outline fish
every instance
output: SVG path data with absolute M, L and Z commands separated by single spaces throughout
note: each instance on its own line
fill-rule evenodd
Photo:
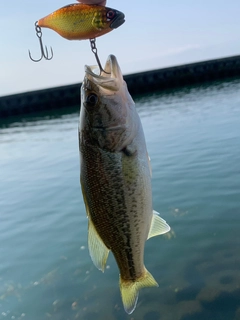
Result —
M 151 174 L 151 168 L 142 125 L 133 100 L 124 81 L 120 67 L 114 55 L 109 55 L 105 67 L 105 71 L 99 74 L 96 66 L 85 66 L 85 75 L 81 89 L 81 104 L 79 125 L 80 177 L 81 187 L 88 220 L 88 245 L 91 258 L 96 267 L 104 272 L 109 251 L 113 254 L 120 272 L 119 283 L 123 305 L 126 312 L 131 315 L 136 306 L 140 289 L 146 287 L 158 287 L 157 282 L 144 265 L 144 248 L 146 240 L 152 237 L 166 233 L 170 230 L 169 226 L 152 207 Z
M 59 9 L 50 14 L 36 22 L 39 27 L 44 27 L 49 28 L 53 30 L 63 37 L 69 40 L 79 40 L 92 39 L 103 35 L 117 28 L 122 25 L 125 21 L 125 15 L 121 12 L 117 10 L 107 7 L 98 5 L 92 5 L 80 3 L 70 4 Z

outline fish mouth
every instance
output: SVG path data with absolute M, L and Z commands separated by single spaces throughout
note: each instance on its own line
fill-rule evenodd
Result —
M 121 12 L 116 10 L 115 13 L 116 13 L 116 17 L 115 17 L 110 25 L 110 28 L 115 29 L 122 25 L 125 21 L 125 15 Z
M 118 91 L 124 80 L 123 79 L 122 73 L 119 65 L 115 56 L 113 55 L 109 55 L 105 65 L 104 71 L 102 71 L 99 76 L 99 67 L 95 66 L 90 66 L 86 65 L 85 67 L 85 71 L 87 80 L 91 82 L 99 88 L 107 89 L 111 91 Z

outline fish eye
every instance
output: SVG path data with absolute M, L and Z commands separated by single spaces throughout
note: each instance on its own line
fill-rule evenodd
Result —
M 112 10 L 109 10 L 106 15 L 109 20 L 110 18 L 110 20 L 114 18 L 115 14 L 116 13 Z
M 86 101 L 86 102 L 89 106 L 93 107 L 97 104 L 98 100 L 98 96 L 94 93 L 91 93 L 87 96 Z

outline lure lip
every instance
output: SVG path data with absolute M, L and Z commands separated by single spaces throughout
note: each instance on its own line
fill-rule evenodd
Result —
M 116 10 L 115 13 L 116 13 L 116 17 L 115 17 L 110 25 L 110 28 L 115 29 L 122 25 L 125 21 L 125 15 L 121 12 Z

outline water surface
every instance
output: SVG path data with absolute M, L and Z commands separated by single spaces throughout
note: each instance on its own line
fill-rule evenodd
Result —
M 0 166 L 1 170 L 0 207 L 0 319 L 59 320 L 77 319 L 88 320 L 126 320 L 191 320 L 214 319 L 240 320 L 240 312 L 240 166 L 240 82 L 236 80 L 203 87 L 195 87 L 140 97 L 135 102 L 142 121 L 153 169 L 153 206 L 171 226 L 173 231 L 164 236 L 153 238 L 146 242 L 145 265 L 159 283 L 159 288 L 148 288 L 141 291 L 136 311 L 129 317 L 123 310 L 118 284 L 118 271 L 114 258 L 110 255 L 104 275 L 94 267 L 89 256 L 87 246 L 87 220 L 79 184 L 78 121 L 78 110 L 67 114 L 54 114 L 33 118 L 28 118 L 9 124 L 1 122 L 0 137 Z

